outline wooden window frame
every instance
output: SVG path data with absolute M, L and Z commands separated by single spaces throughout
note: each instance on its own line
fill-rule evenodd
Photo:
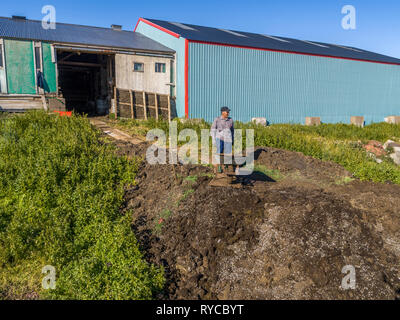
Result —
M 43 73 L 43 61 L 42 42 L 40 41 L 33 41 L 33 52 L 34 70 L 35 70 L 34 74 L 36 91 L 37 94 L 44 94 L 44 90 L 43 89 L 38 87 L 37 76 L 37 72 L 40 71 Z M 40 65 L 41 63 L 40 69 L 37 67 L 36 62 L 36 48 L 39 48 L 40 56 Z
M 145 64 L 143 62 L 139 62 L 135 61 L 133 63 L 133 72 L 135 72 L 144 73 L 145 71 Z M 142 66 L 142 70 L 135 70 L 135 64 L 141 64 Z
M 155 65 L 155 73 L 164 73 L 165 75 L 166 71 L 166 63 L 164 62 L 156 62 Z M 162 65 L 163 67 L 162 66 L 161 71 L 157 71 L 157 65 Z
M 34 57 L 35 71 L 37 72 L 39 69 L 42 72 L 43 72 L 43 58 L 42 47 L 42 43 L 40 42 L 34 42 L 34 49 L 33 47 L 34 53 Z M 38 68 L 36 61 L 37 62 L 36 48 L 38 48 L 40 57 L 39 58 L 40 64 L 40 68 Z

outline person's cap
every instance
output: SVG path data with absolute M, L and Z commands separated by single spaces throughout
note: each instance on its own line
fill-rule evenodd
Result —
M 227 107 L 222 107 L 221 110 L 221 112 L 230 112 L 231 110 Z

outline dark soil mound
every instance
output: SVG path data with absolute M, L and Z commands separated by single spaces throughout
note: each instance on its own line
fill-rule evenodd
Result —
M 286 174 L 300 173 L 304 178 L 315 179 L 326 182 L 334 182 L 339 177 L 349 177 L 352 175 L 341 166 L 333 162 L 325 161 L 321 161 L 312 157 L 303 155 L 302 153 L 294 152 L 273 148 L 258 148 L 255 157 L 257 161 L 257 164 L 261 164 L 273 169 L 279 170 L 281 173 Z
M 202 166 L 142 165 L 138 177 L 138 186 L 126 192 L 126 210 L 133 210 L 133 228 L 149 261 L 164 265 L 167 271 L 168 285 L 162 298 L 171 299 L 392 299 L 399 298 L 400 282 L 400 240 L 399 186 L 364 183 L 357 181 L 344 185 L 331 184 L 337 177 L 349 175 L 344 169 L 335 164 L 320 161 L 294 153 L 277 149 L 263 148 L 258 154 L 258 162 L 288 175 L 281 182 L 266 179 L 245 185 L 240 189 L 209 187 L 212 169 Z M 343 290 L 341 286 L 343 277 L 342 270 L 347 265 L 353 265 L 356 270 L 356 290 Z M 120 146 L 120 153 L 143 156 L 147 144 L 136 146 L 125 144 Z

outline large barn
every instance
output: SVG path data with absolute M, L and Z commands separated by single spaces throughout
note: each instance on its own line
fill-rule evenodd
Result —
M 352 47 L 318 42 L 297 40 L 289 38 L 212 28 L 195 25 L 140 18 L 134 32 L 142 34 L 176 51 L 176 71 L 175 88 L 177 112 L 179 117 L 202 118 L 211 121 L 218 113 L 221 106 L 229 106 L 235 119 L 248 122 L 255 117 L 265 117 L 271 123 L 304 123 L 306 117 L 320 117 L 323 123 L 349 123 L 351 116 L 364 117 L 366 123 L 383 122 L 385 117 L 400 114 L 400 60 L 394 58 Z
M 111 108 L 113 100 L 118 100 L 118 115 L 133 116 L 133 105 L 137 100 L 132 100 L 131 106 L 129 99 L 120 97 L 120 93 L 138 95 L 142 98 L 145 94 L 145 100 L 169 96 L 174 85 L 172 82 L 175 51 L 141 34 L 123 30 L 120 25 L 113 25 L 109 28 L 103 28 L 61 23 L 57 23 L 55 29 L 43 29 L 41 21 L 30 20 L 20 16 L 9 17 L 0 17 L 0 111 L 23 111 L 40 108 L 72 111 L 94 115 L 100 110 L 105 111 Z

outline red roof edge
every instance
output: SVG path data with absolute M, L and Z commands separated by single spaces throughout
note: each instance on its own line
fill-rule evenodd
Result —
M 136 32 L 136 30 L 140 22 L 142 22 L 147 24 L 164 32 L 177 38 L 178 38 L 182 37 L 178 34 L 160 26 L 149 21 L 143 18 L 139 18 L 139 19 L 135 27 L 134 32 Z

